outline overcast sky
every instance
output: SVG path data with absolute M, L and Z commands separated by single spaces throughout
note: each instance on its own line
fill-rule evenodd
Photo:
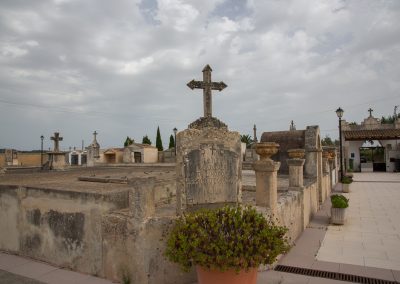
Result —
M 183 131 L 189 123 L 203 115 L 202 90 L 189 90 L 186 83 L 193 79 L 202 80 L 201 71 L 206 64 L 210 64 L 214 81 L 223 81 L 228 85 L 226 89 L 213 95 L 213 115 L 228 124 L 229 129 L 253 136 L 253 124 L 257 125 L 259 139 L 263 131 L 289 130 L 290 121 L 294 119 L 297 129 L 303 129 L 308 125 L 319 125 L 323 136 L 337 137 L 338 120 L 334 111 L 340 106 L 345 110 L 344 118 L 348 121 L 361 121 L 368 116 L 367 108 L 373 107 L 375 117 L 392 115 L 395 104 L 400 106 L 400 1 L 352 1 L 316 0 L 270 1 L 244 0 L 226 1 L 204 0 L 122 0 L 118 1 L 100 0 L 0 0 L 0 148 L 13 148 L 21 150 L 40 149 L 40 135 L 45 135 L 44 148 L 52 147 L 49 137 L 58 130 L 64 138 L 60 148 L 80 147 L 83 139 L 86 147 L 92 140 L 92 133 L 96 129 L 101 147 L 121 147 L 126 137 L 130 136 L 138 143 L 146 133 L 154 143 L 158 124 L 166 148 L 174 126 Z

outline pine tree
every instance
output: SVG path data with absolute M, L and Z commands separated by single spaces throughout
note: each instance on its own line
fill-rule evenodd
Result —
M 159 127 L 157 129 L 156 144 L 157 149 L 158 147 L 158 151 L 163 151 L 162 139 L 161 138 Z
M 152 143 L 150 139 L 149 139 L 147 135 L 145 135 L 142 140 L 142 144 L 146 144 L 151 145 Z
M 169 148 L 170 149 L 175 147 L 175 143 L 173 135 L 171 133 L 170 137 Z

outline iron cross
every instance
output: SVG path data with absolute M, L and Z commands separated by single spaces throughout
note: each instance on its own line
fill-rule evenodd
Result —
M 62 141 L 63 139 L 64 138 L 59 136 L 59 132 L 55 132 L 54 135 L 54 137 L 49 138 L 54 141 L 54 150 L 52 151 L 56 152 L 59 152 L 59 141 Z
M 371 118 L 373 110 L 373 109 L 369 108 L 368 111 Z
M 212 117 L 212 90 L 216 90 L 221 91 L 228 86 L 223 82 L 212 82 L 211 77 L 212 68 L 207 64 L 202 71 L 203 73 L 203 81 L 195 81 L 194 79 L 187 84 L 187 86 L 193 90 L 194 89 L 203 89 L 203 97 L 204 113 L 204 117 Z

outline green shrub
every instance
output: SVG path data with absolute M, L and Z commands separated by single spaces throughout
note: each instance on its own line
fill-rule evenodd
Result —
M 199 265 L 208 268 L 223 271 L 233 269 L 237 271 L 257 267 L 261 264 L 270 264 L 274 262 L 277 256 L 288 251 L 290 247 L 287 237 L 285 235 L 288 229 L 274 224 L 270 218 L 266 218 L 255 209 L 249 206 L 244 208 L 240 207 L 231 207 L 227 206 L 219 209 L 209 210 L 202 210 L 195 212 L 184 214 L 177 220 L 169 236 L 165 254 L 170 260 L 179 264 L 184 271 L 188 271 L 193 265 Z
M 342 181 L 343 184 L 351 184 L 353 181 L 352 177 L 348 176 L 343 176 Z
M 331 195 L 331 199 L 332 207 L 335 208 L 347 208 L 349 205 L 349 199 L 342 195 L 334 194 L 336 195 Z

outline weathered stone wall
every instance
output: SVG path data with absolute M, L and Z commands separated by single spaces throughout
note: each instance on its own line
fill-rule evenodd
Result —
M 303 220 L 303 229 L 307 226 L 313 215 L 317 212 L 319 207 L 318 196 L 318 188 L 316 180 L 314 180 L 314 181 L 305 185 L 303 192 L 303 210 L 302 214 Z
M 289 228 L 287 235 L 292 241 L 296 240 L 299 235 L 300 235 L 304 228 L 302 216 L 303 216 L 303 202 L 304 194 L 299 191 L 290 191 L 280 196 L 278 200 L 278 204 L 276 212 L 280 225 L 283 225 Z
M 127 207 L 128 191 L 115 192 L 108 194 L 87 193 L 68 191 L 23 187 L 0 185 L 0 231 L 8 233 L 0 235 L 0 249 L 15 252 L 58 265 L 68 267 L 74 270 L 92 274 L 101 274 L 102 268 L 102 251 L 101 218 L 103 213 L 112 210 Z

